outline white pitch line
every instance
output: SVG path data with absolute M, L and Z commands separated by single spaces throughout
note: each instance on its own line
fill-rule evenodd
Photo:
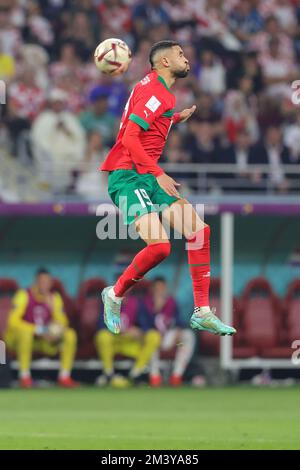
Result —
M 187 436 L 183 437 L 179 437 L 171 436 L 167 437 L 167 439 L 165 435 L 156 435 L 154 436 L 137 436 L 129 437 L 131 436 L 126 437 L 126 440 L 158 440 L 165 439 L 171 441 L 183 441 L 206 442 L 206 443 L 214 441 L 226 442 L 238 442 L 242 443 L 246 442 L 246 439 L 240 440 L 233 438 L 226 438 L 228 439 L 214 437 L 213 440 L 202 438 L 196 438 Z M 26 433 L 17 432 L 9 433 L 0 431 L 0 435 L 9 437 L 9 438 L 17 436 L 17 437 L 32 438 L 60 438 L 81 439 L 82 441 L 82 436 L 70 434 L 41 433 Z M 247 442 L 277 442 L 276 439 L 260 438 L 252 439 L 247 438 Z M 112 435 L 104 436 L 105 439 L 120 440 L 124 439 L 124 435 L 120 434 L 121 435 Z M 281 436 L 278 441 L 288 441 L 291 439 L 282 439 Z M 94 440 L 96 436 L 92 436 L 90 438 Z

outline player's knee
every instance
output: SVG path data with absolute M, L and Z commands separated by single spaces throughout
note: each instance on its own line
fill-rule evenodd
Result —
M 30 342 L 33 340 L 34 334 L 34 330 L 30 328 L 22 327 L 16 327 L 15 332 L 14 330 L 15 337 L 17 342 Z
M 70 344 L 74 345 L 75 344 L 76 346 L 77 340 L 77 335 L 74 329 L 71 328 L 67 328 L 64 333 L 64 340 Z
M 104 347 L 109 347 L 113 342 L 114 338 L 113 334 L 108 331 L 104 329 L 102 329 L 96 334 L 95 341 L 96 345 L 103 348 Z
M 170 255 L 171 251 L 171 243 L 169 242 L 165 243 L 163 243 L 162 246 L 162 251 L 164 258 L 168 257 Z
M 145 342 L 152 345 L 155 349 L 159 347 L 161 342 L 161 337 L 160 333 L 156 330 L 149 330 L 145 335 Z
M 206 246 L 209 243 L 211 230 L 210 231 L 210 226 L 206 224 L 204 224 L 204 225 L 200 230 L 192 232 L 186 236 L 186 237 L 188 241 L 188 245 L 190 248 L 192 247 L 201 249 Z

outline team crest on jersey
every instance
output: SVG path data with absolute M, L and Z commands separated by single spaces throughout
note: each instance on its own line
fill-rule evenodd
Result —
M 161 102 L 153 95 L 148 101 L 145 105 L 150 111 L 154 112 L 158 109 L 161 104 Z

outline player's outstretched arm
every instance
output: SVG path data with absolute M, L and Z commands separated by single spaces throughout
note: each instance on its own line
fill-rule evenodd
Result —
M 192 115 L 196 109 L 196 105 L 194 105 L 190 108 L 184 109 L 183 111 L 176 113 L 175 114 L 175 123 L 180 122 L 184 122 L 188 120 Z
M 134 163 L 138 165 L 143 166 L 145 170 L 149 173 L 153 174 L 157 179 L 158 184 L 162 187 L 162 189 L 172 196 L 179 197 L 179 193 L 175 187 L 180 185 L 174 181 L 171 177 L 164 173 L 164 172 L 158 165 L 145 151 L 142 145 L 139 137 L 142 131 L 139 125 L 132 121 L 129 121 L 122 139 L 122 143 L 129 151 L 132 159 Z

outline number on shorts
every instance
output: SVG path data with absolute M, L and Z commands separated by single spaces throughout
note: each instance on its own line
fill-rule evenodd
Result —
M 145 189 L 137 189 L 134 191 L 138 198 L 140 202 L 142 207 L 145 208 L 146 206 L 146 204 L 150 206 L 154 205 L 153 204 L 148 195 Z

